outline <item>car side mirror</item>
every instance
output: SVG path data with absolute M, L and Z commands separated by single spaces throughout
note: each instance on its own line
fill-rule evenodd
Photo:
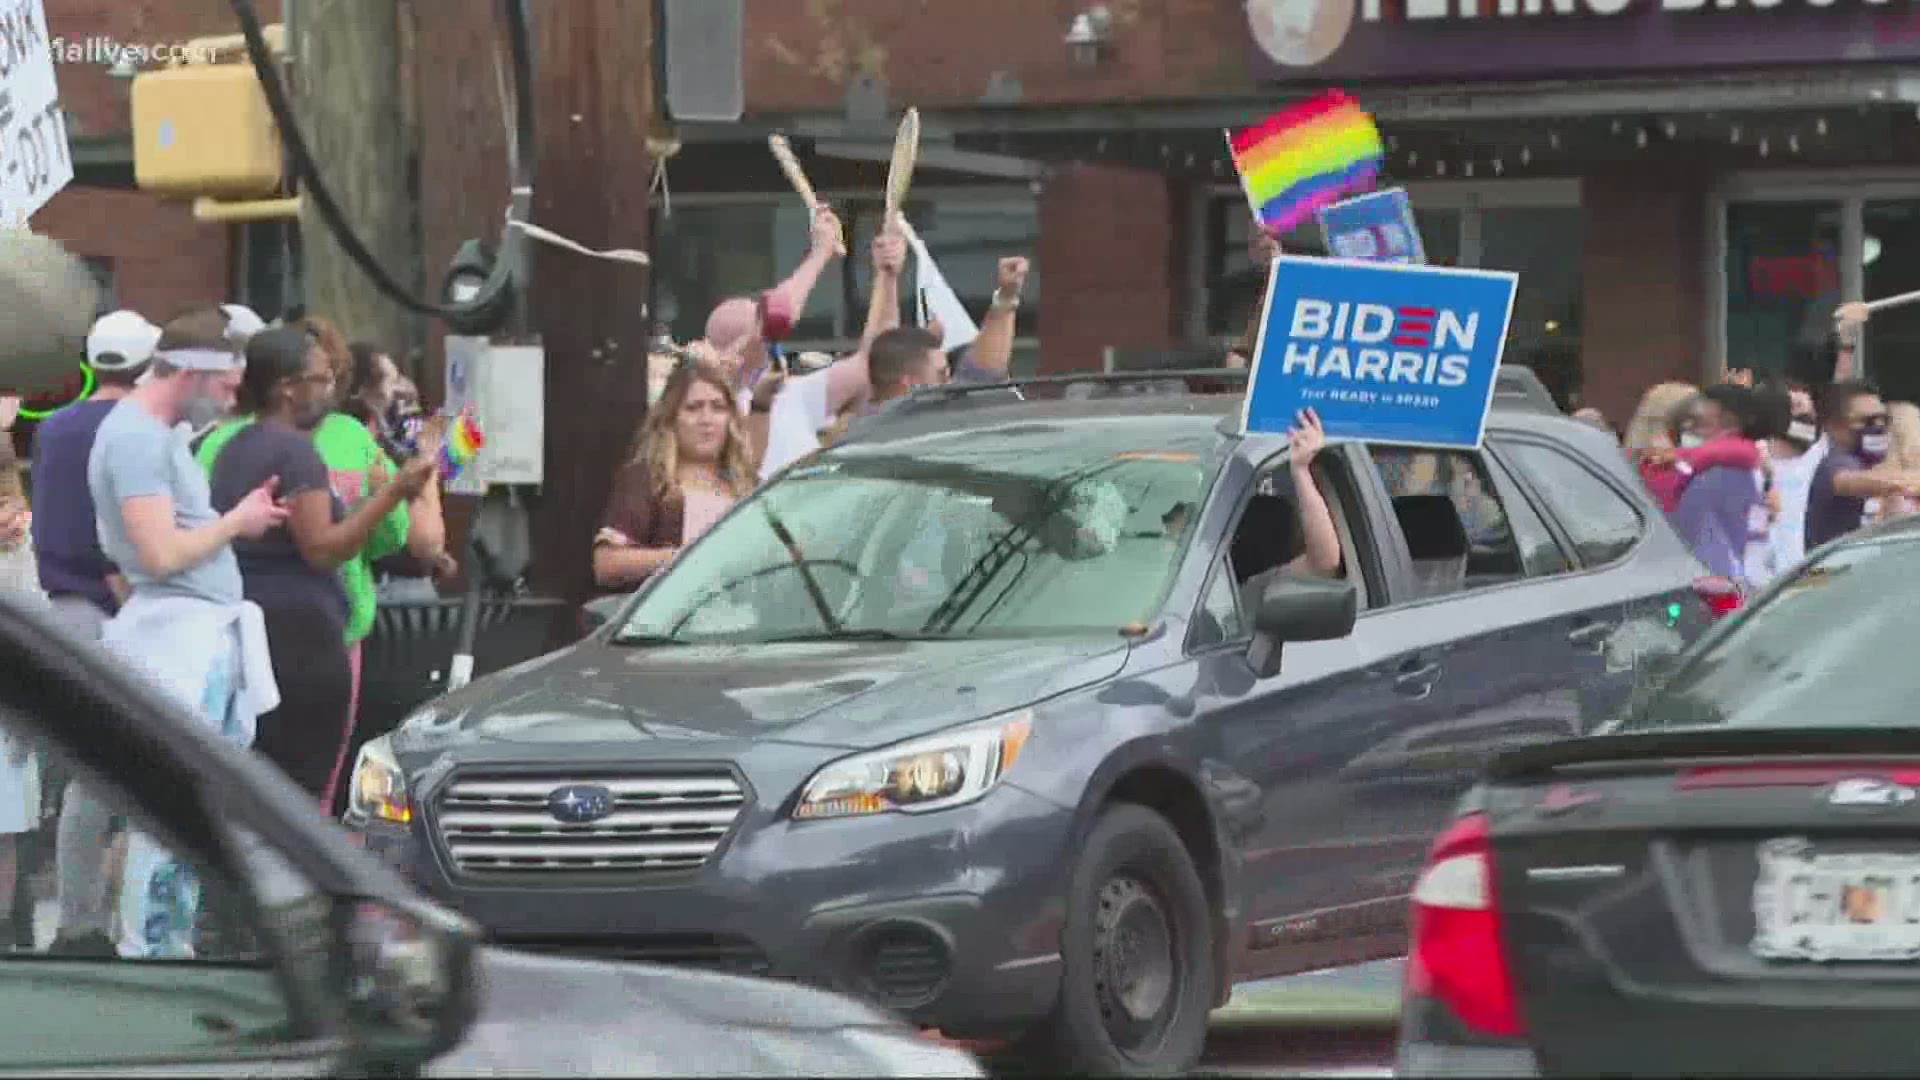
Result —
M 582 605 L 582 615 L 588 634 L 597 631 L 611 622 L 618 614 L 621 606 L 629 597 L 628 593 L 597 598 Z
M 380 901 L 344 897 L 334 908 L 333 986 L 359 1066 L 385 1071 L 408 1072 L 459 1046 L 479 1012 L 480 988 L 474 960 L 480 941 L 480 931 L 463 918 L 428 905 L 401 905 Z
M 1353 631 L 1357 616 L 1357 590 L 1349 580 L 1305 578 L 1282 574 L 1267 582 L 1253 614 L 1254 636 L 1248 652 L 1248 662 L 1260 678 L 1270 678 L 1280 671 L 1283 643 L 1341 639 Z

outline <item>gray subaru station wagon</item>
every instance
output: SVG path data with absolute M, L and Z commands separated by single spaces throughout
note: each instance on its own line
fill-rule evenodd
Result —
M 1240 397 L 1226 385 L 1084 377 L 923 391 L 748 497 L 584 640 L 434 700 L 357 759 L 346 823 L 426 891 L 516 949 L 685 964 L 805 981 L 856 995 L 950 1037 L 1015 1040 L 1061 1069 L 1123 1075 L 1181 1070 L 1198 1060 L 1208 1019 L 1239 981 L 1394 955 L 1404 950 L 1406 898 L 1428 844 L 1486 760 L 1507 747 L 1581 733 L 1648 691 L 1681 648 L 1738 601 L 1726 582 L 1704 577 L 1606 435 L 1560 415 L 1524 368 L 1504 374 L 1480 452 L 1330 443 L 1311 467 L 1336 519 L 1343 560 L 1335 579 L 1270 574 L 1302 549 L 1285 437 L 1238 432 Z

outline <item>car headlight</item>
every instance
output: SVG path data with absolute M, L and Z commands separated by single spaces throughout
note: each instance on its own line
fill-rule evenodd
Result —
M 386 737 L 382 736 L 369 741 L 361 748 L 354 767 L 349 800 L 349 812 L 368 820 L 404 825 L 410 822 L 413 816 L 404 775 L 390 749 Z
M 792 815 L 796 819 L 839 818 L 897 811 L 913 813 L 943 809 L 969 802 L 984 795 L 1016 763 L 1032 731 L 1032 713 L 1027 709 L 1007 716 L 844 759 L 825 766 L 807 783 Z

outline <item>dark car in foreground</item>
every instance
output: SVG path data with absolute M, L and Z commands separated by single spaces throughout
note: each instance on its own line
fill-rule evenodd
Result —
M 144 865 L 143 850 L 163 853 L 140 919 L 121 906 L 122 944 L 186 928 L 176 947 L 141 957 L 37 948 L 0 950 L 0 1072 L 7 1075 L 326 1076 L 486 1075 L 983 1076 L 971 1056 L 930 1042 L 867 1005 L 807 988 L 684 970 L 517 954 L 485 945 L 476 926 L 431 904 L 313 808 L 310 798 L 257 756 L 219 739 L 92 644 L 69 639 L 45 614 L 0 596 L 0 652 L 8 661 L 0 687 L 0 766 L 9 781 L 55 766 L 129 822 L 127 866 Z M 19 799 L 23 785 L 6 783 L 0 796 Z
M 360 755 L 348 823 L 432 895 L 479 921 L 504 943 L 563 954 L 636 957 L 762 973 L 842 989 L 958 1038 L 1021 1036 L 1058 1066 L 1106 1074 L 1180 1070 L 1198 1057 L 1209 1013 L 1238 981 L 1400 953 L 1406 901 L 1424 845 L 1495 749 L 1584 731 L 1582 718 L 1624 705 L 1651 669 L 1704 629 L 1725 597 L 1663 523 L 1610 440 L 1521 394 L 1496 403 L 1483 452 L 1333 444 L 1312 465 L 1337 519 L 1344 564 L 1338 581 L 1267 575 L 1300 552 L 1286 438 L 1239 433 L 1237 394 L 1107 394 L 1124 380 L 1068 380 L 1091 400 L 1046 396 L 1061 383 L 930 391 L 745 499 L 584 643 L 494 675 L 433 703 Z
M 1517 750 L 1496 760 L 1436 843 L 1415 891 L 1399 1064 L 1400 1075 L 1916 1075 L 1920 1050 L 1910 1031 L 1920 999 L 1920 732 L 1915 710 L 1915 651 L 1920 615 L 1910 596 L 1920 572 L 1920 524 L 1911 519 L 1844 538 L 1820 551 L 1697 644 L 1659 690 L 1590 737 Z

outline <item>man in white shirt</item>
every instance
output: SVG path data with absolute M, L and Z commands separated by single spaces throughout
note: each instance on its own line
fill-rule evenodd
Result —
M 1008 379 L 1016 328 L 1016 316 L 1030 265 L 1024 257 L 1004 257 L 998 264 L 995 294 L 978 335 L 953 364 L 936 349 L 941 338 L 934 336 L 936 363 L 906 365 L 908 377 L 902 378 L 899 371 L 880 372 L 871 360 L 875 343 L 897 323 L 899 266 L 904 264 L 904 241 L 896 249 L 884 234 L 875 246 L 875 291 L 869 314 L 868 331 L 859 351 L 822 372 L 790 381 L 775 398 L 767 448 L 762 458 L 761 477 L 763 483 L 781 470 L 821 448 L 821 431 L 830 427 L 843 412 L 857 405 L 865 415 L 929 382 L 995 383 Z

